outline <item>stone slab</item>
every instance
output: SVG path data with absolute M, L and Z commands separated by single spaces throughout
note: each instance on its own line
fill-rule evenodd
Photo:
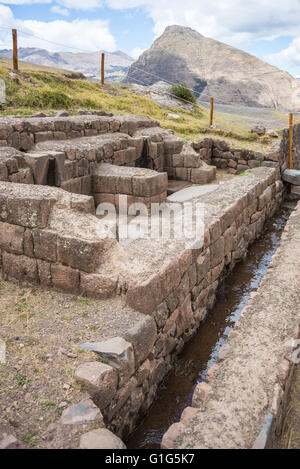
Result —
M 284 171 L 282 175 L 282 179 L 286 182 L 290 183 L 297 186 L 300 186 L 300 170 L 288 169 Z
M 213 184 L 214 185 L 209 184 L 207 185 L 194 185 L 176 192 L 171 195 L 167 197 L 167 201 L 170 202 L 184 202 L 201 196 L 207 194 L 216 190 L 220 186 Z

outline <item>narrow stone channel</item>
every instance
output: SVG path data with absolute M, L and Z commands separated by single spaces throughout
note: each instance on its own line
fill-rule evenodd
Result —
M 208 368 L 216 362 L 219 349 L 226 341 L 229 333 L 238 319 L 242 310 L 246 304 L 252 291 L 257 289 L 279 244 L 282 231 L 289 217 L 292 208 L 287 205 L 283 205 L 279 212 L 266 225 L 264 233 L 249 249 L 247 259 L 243 262 L 238 264 L 225 280 L 219 291 L 216 302 L 206 321 L 200 328 L 196 335 L 185 347 L 183 351 L 174 361 L 174 369 L 160 388 L 156 400 L 145 419 L 126 442 L 128 449 L 158 449 L 164 434 L 172 423 L 179 421 L 185 407 L 191 405 L 194 388 L 200 382 L 205 380 Z

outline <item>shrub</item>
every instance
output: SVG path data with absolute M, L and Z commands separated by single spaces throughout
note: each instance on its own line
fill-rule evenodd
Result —
M 192 103 L 196 103 L 196 99 L 192 91 L 187 87 L 186 83 L 182 82 L 180 82 L 177 84 L 172 86 L 171 91 L 172 94 L 179 98 L 187 101 Z

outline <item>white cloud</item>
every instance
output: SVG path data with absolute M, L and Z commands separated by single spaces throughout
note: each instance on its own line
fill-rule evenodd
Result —
M 59 4 L 68 8 L 69 9 L 84 10 L 88 10 L 98 8 L 102 6 L 103 2 L 100 0 L 56 0 Z
M 50 11 L 57 14 L 64 16 L 69 16 L 69 10 L 67 8 L 63 8 L 58 5 L 55 5 L 51 7 Z
M 300 77 L 300 36 L 296 36 L 287 48 L 278 53 L 268 55 L 266 58 L 269 62 L 279 67 L 288 69 L 294 75 Z
M 56 1 L 50 0 L 0 0 L 0 4 L 13 5 L 27 5 L 41 3 L 39 4 L 50 3 L 57 3 L 69 9 L 83 10 L 87 10 L 97 8 L 102 6 L 103 4 L 102 0 L 83 0 L 85 1 L 79 0 L 54 0 Z
M 100 20 L 76 19 L 72 21 L 61 20 L 57 20 L 50 22 L 45 22 L 33 20 L 20 20 L 15 18 L 9 7 L 0 4 L 0 46 L 5 46 L 11 44 L 11 33 L 10 29 L 1 29 L 1 27 L 8 28 L 14 27 L 18 29 L 18 43 L 19 47 L 34 47 L 43 48 L 53 51 L 60 51 L 64 50 L 74 52 L 78 50 L 87 51 L 94 51 L 101 50 L 114 51 L 116 48 L 115 40 L 109 29 L 109 22 L 105 20 Z M 48 39 L 49 43 L 42 39 Z
M 156 36 L 161 35 L 166 26 L 174 24 L 191 27 L 206 36 L 223 41 L 236 46 L 248 44 L 253 40 L 264 39 L 272 39 L 285 35 L 297 35 L 299 32 L 300 0 L 215 0 L 211 2 L 204 0 L 171 0 L 125 0 L 106 0 L 107 5 L 115 9 L 127 9 L 140 7 L 144 8 L 148 15 L 154 22 L 154 31 Z
M 131 52 L 130 54 L 134 59 L 138 59 L 139 57 L 146 49 L 143 49 L 139 47 L 135 47 Z
M 52 0 L 0 0 L 0 4 L 13 5 L 19 5 L 34 4 L 41 3 L 39 4 L 46 3 L 52 3 Z

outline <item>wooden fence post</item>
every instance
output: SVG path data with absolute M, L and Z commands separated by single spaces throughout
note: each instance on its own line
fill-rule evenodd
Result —
M 104 67 L 105 55 L 103 52 L 101 55 L 101 84 L 104 85 Z
M 208 125 L 212 126 L 213 124 L 213 111 L 214 103 L 214 99 L 212 96 L 210 99 L 210 124 Z
M 12 29 L 13 47 L 13 69 L 14 71 L 18 71 L 18 54 L 17 37 L 17 31 L 16 29 Z
M 291 112 L 289 115 L 289 169 L 292 169 L 293 164 L 292 161 L 293 140 L 293 115 Z

